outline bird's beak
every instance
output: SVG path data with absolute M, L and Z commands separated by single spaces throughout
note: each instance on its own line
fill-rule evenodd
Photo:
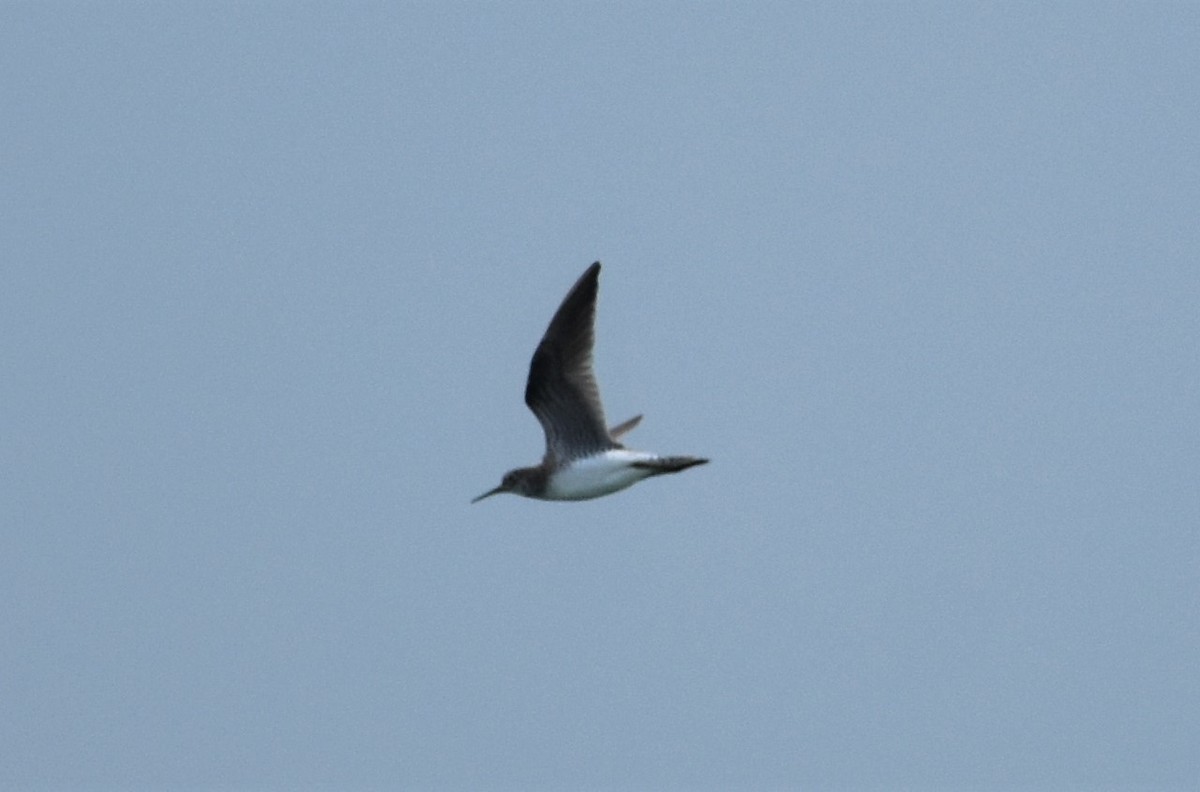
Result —
M 501 485 L 471 500 L 472 505 L 473 504 L 478 502 L 493 495 L 501 493 L 506 491 L 502 484 Z

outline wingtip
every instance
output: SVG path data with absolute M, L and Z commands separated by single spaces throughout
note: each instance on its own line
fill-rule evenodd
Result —
M 581 274 L 572 288 L 564 299 L 564 303 L 568 301 L 576 292 L 582 291 L 593 293 L 598 289 L 599 272 L 601 267 L 600 261 L 597 261 L 592 264 Z
M 612 439 L 616 440 L 636 427 L 644 417 L 640 414 L 624 422 L 609 429 L 609 434 Z

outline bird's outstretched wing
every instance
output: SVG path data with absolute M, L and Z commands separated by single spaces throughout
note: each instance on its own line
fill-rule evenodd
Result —
M 582 275 L 567 294 L 551 321 L 532 358 L 525 394 L 525 402 L 540 422 L 545 433 L 547 459 L 565 461 L 619 446 L 608 432 L 592 362 L 595 311 L 600 263 L 595 261 Z

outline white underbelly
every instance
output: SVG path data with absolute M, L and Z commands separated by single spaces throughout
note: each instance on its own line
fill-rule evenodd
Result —
M 630 466 L 635 462 L 656 459 L 655 454 L 625 449 L 612 449 L 593 456 L 575 460 L 567 467 L 556 471 L 551 478 L 544 497 L 550 500 L 582 500 L 603 496 L 626 488 L 650 475 L 652 471 Z

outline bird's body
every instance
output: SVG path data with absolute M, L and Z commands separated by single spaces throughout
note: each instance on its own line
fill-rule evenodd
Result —
M 625 448 L 617 439 L 639 424 L 641 415 L 608 429 L 592 367 L 595 310 L 600 262 L 590 265 L 564 299 L 532 357 L 524 400 L 542 425 L 546 438 L 546 452 L 541 465 L 509 471 L 499 486 L 471 501 L 475 502 L 504 491 L 542 500 L 584 500 L 611 494 L 651 476 L 677 472 L 709 461 L 703 458 L 683 456 L 666 457 Z
M 572 460 L 570 464 L 560 468 L 548 479 L 546 491 L 543 498 L 557 500 L 583 500 L 610 494 L 630 486 L 653 474 L 651 469 L 636 465 L 651 462 L 656 458 L 653 454 L 621 448 L 614 448 L 593 455 Z

